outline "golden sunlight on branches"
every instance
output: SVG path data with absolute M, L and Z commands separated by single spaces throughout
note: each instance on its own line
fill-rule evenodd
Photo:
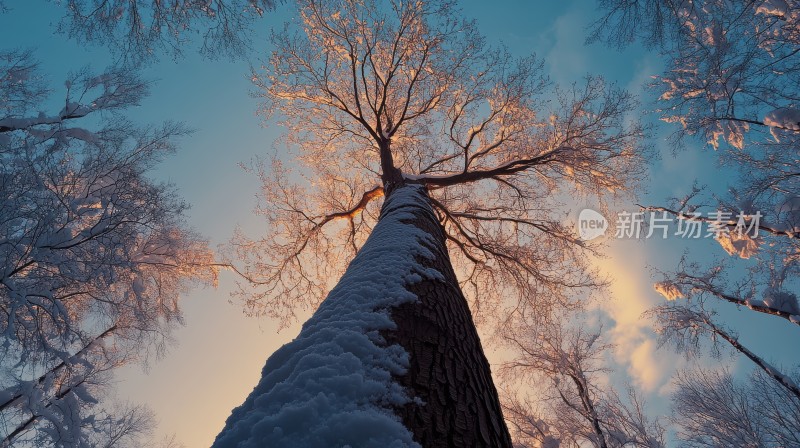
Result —
M 254 71 L 253 78 L 264 99 L 264 114 L 280 116 L 287 131 L 285 139 L 297 161 L 290 166 L 276 160 L 255 164 L 263 186 L 258 212 L 266 217 L 270 233 L 261 239 L 251 239 L 240 233 L 232 240 L 236 258 L 244 261 L 243 273 L 249 280 L 238 293 L 251 313 L 290 318 L 298 308 L 315 307 L 376 222 L 381 192 L 402 181 L 427 185 L 432 202 L 446 230 L 451 256 L 474 309 L 495 312 L 509 306 L 571 306 L 570 290 L 599 285 L 578 253 L 589 248 L 562 224 L 557 212 L 560 193 L 576 189 L 584 196 L 624 195 L 640 176 L 643 151 L 637 144 L 645 130 L 627 115 L 636 104 L 630 95 L 596 78 L 556 91 L 554 102 L 547 99 L 549 83 L 543 75 L 541 61 L 533 57 L 516 59 L 502 48 L 488 46 L 471 21 L 462 19 L 451 2 L 388 2 L 368 9 L 358 2 L 306 1 L 300 3 L 300 23 L 272 34 L 274 49 L 268 64 Z M 503 303 L 499 296 L 515 297 Z M 524 298 L 535 296 L 537 305 Z

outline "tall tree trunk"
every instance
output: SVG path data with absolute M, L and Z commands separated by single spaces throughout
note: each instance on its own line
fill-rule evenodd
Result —
M 235 409 L 215 441 L 214 448 L 250 446 L 290 447 L 408 447 L 512 447 L 487 361 L 465 299 L 460 290 L 447 253 L 443 231 L 431 207 L 426 190 L 420 185 L 404 185 L 401 179 L 388 190 L 379 221 L 339 282 L 294 339 L 268 358 L 259 383 L 241 406 Z
M 412 393 L 413 398 L 421 399 L 424 405 L 420 405 L 416 400 L 408 403 L 398 410 L 404 424 L 413 432 L 415 440 L 425 447 L 511 447 L 512 443 L 503 416 L 497 392 L 493 382 L 489 364 L 485 356 L 466 300 L 459 286 L 446 248 L 444 232 L 429 203 L 416 205 L 414 225 L 430 235 L 436 244 L 428 247 L 435 257 L 420 260 L 421 265 L 438 270 L 444 277 L 444 281 L 428 278 L 407 288 L 419 298 L 414 302 L 408 302 L 393 309 L 391 313 L 397 328 L 386 333 L 387 341 L 401 345 L 410 356 L 408 371 L 396 379 Z

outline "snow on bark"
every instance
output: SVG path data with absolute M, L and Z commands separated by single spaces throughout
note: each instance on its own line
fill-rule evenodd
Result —
M 762 4 L 757 7 L 756 12 L 758 14 L 764 14 L 770 16 L 787 17 L 789 14 L 790 8 L 788 4 L 785 0 L 765 0 Z
M 658 282 L 654 284 L 654 289 L 660 294 L 670 301 L 685 297 L 682 291 L 678 285 L 673 282 L 666 281 L 662 282 Z
M 795 394 L 800 393 L 800 387 L 788 376 L 783 374 L 776 368 L 769 363 L 762 359 L 760 359 L 761 365 L 765 372 L 769 375 L 775 379 L 785 387 L 786 387 L 793 391 Z
M 771 127 L 776 127 L 796 131 L 800 131 L 800 110 L 789 108 L 780 108 L 772 111 L 767 114 L 764 119 L 764 124 Z
M 794 315 L 800 314 L 800 306 L 798 303 L 797 297 L 793 294 L 788 292 L 778 290 L 774 288 L 769 288 L 764 294 L 763 303 L 768 307 Z
M 760 240 L 752 238 L 751 236 L 745 233 L 740 234 L 739 232 L 729 232 L 731 233 L 721 234 L 715 239 L 729 255 L 735 255 L 743 259 L 748 259 L 756 255 L 758 252 Z
M 390 316 L 391 308 L 418 299 L 406 287 L 425 278 L 442 279 L 441 272 L 420 265 L 419 259 L 431 259 L 433 255 L 425 246 L 433 243 L 431 236 L 408 222 L 415 218 L 411 211 L 425 197 L 420 185 L 399 186 L 387 199 L 378 224 L 339 282 L 293 341 L 276 351 L 266 362 L 260 382 L 242 405 L 234 410 L 214 443 L 214 447 L 358 447 L 417 447 L 410 432 L 391 409 L 409 402 L 409 396 L 392 377 L 405 373 L 409 355 L 397 344 L 387 345 L 380 331 L 395 329 L 395 325 Z

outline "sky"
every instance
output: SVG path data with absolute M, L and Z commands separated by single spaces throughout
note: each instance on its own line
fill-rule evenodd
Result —
M 270 28 L 289 20 L 291 8 L 283 5 L 259 22 L 254 55 L 250 61 L 206 60 L 190 50 L 178 61 L 166 57 L 142 71 L 146 78 L 155 80 L 151 96 L 127 115 L 137 122 L 154 124 L 167 120 L 183 121 L 196 132 L 180 141 L 179 150 L 151 174 L 155 178 L 173 183 L 192 207 L 188 214 L 189 223 L 215 245 L 227 242 L 237 225 L 254 236 L 264 231 L 262 223 L 252 213 L 259 186 L 257 179 L 240 168 L 239 164 L 281 148 L 275 144 L 283 129 L 255 114 L 259 104 L 248 76 L 250 63 L 256 64 L 272 50 L 265 38 Z M 151 362 L 146 370 L 138 366 L 125 367 L 117 377 L 117 397 L 146 404 L 156 412 L 162 434 L 173 434 L 188 447 L 209 446 L 232 409 L 241 403 L 257 382 L 266 357 L 300 331 L 297 321 L 278 333 L 279 322 L 248 317 L 229 298 L 236 278 L 223 272 L 218 287 L 191 291 L 182 300 L 186 324 L 175 332 L 176 344 L 164 359 Z M 579 80 L 587 74 L 598 74 L 637 93 L 663 67 L 657 55 L 635 46 L 620 52 L 598 45 L 584 46 L 585 28 L 596 14 L 593 0 L 536 1 L 506 0 L 491 2 L 471 0 L 462 2 L 465 16 L 477 18 L 479 27 L 491 43 L 504 43 L 514 55 L 524 56 L 533 52 L 545 59 L 547 72 L 554 82 L 565 85 Z M 607 255 L 597 264 L 614 279 L 610 290 L 614 295 L 601 305 L 614 323 L 609 332 L 616 346 L 613 356 L 619 371 L 616 382 L 634 384 L 644 392 L 655 413 L 666 412 L 670 376 L 688 362 L 667 348 L 659 349 L 654 334 L 640 313 L 664 300 L 652 289 L 654 270 L 671 270 L 685 250 L 722 258 L 726 254 L 712 241 L 647 240 L 610 240 Z M 43 72 L 49 75 L 58 91 L 68 73 L 87 65 L 100 69 L 111 62 L 107 49 L 99 46 L 81 46 L 55 32 L 61 7 L 43 0 L 11 2 L 12 11 L 0 15 L 0 39 L 5 47 L 35 48 Z M 665 138 L 670 129 L 661 127 L 652 141 L 659 156 L 651 164 L 645 190 L 638 192 L 638 202 L 663 204 L 667 198 L 686 194 L 695 180 L 703 184 L 724 185 L 731 174 L 717 167 L 714 152 L 698 143 L 675 155 Z M 761 316 L 731 310 L 722 317 L 741 330 L 742 340 L 774 362 L 797 364 L 800 354 L 789 355 L 771 342 L 791 334 L 782 326 L 775 326 Z M 725 363 L 745 372 L 747 362 L 723 356 L 720 360 L 700 359 L 700 365 Z M 629 211 L 637 210 L 633 200 L 619 206 Z M 651 107 L 644 96 L 644 109 Z

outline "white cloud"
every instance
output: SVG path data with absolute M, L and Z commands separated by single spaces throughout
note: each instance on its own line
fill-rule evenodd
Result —
M 660 393 L 677 369 L 685 363 L 681 357 L 667 348 L 659 349 L 656 336 L 652 329 L 652 323 L 641 315 L 658 304 L 661 300 L 652 287 L 652 282 L 647 273 L 646 247 L 638 241 L 614 240 L 608 252 L 608 258 L 601 260 L 598 264 L 603 271 L 611 277 L 610 293 L 612 297 L 601 304 L 601 308 L 613 319 L 614 323 L 608 333 L 611 343 L 615 344 L 614 357 L 615 361 L 626 370 L 636 386 L 647 393 Z
M 587 20 L 584 10 L 574 7 L 565 14 L 560 16 L 554 21 L 552 27 L 545 32 L 552 38 L 554 43 L 545 56 L 552 77 L 560 81 L 572 81 L 580 78 L 588 73 L 589 48 L 584 45 L 584 26 Z

